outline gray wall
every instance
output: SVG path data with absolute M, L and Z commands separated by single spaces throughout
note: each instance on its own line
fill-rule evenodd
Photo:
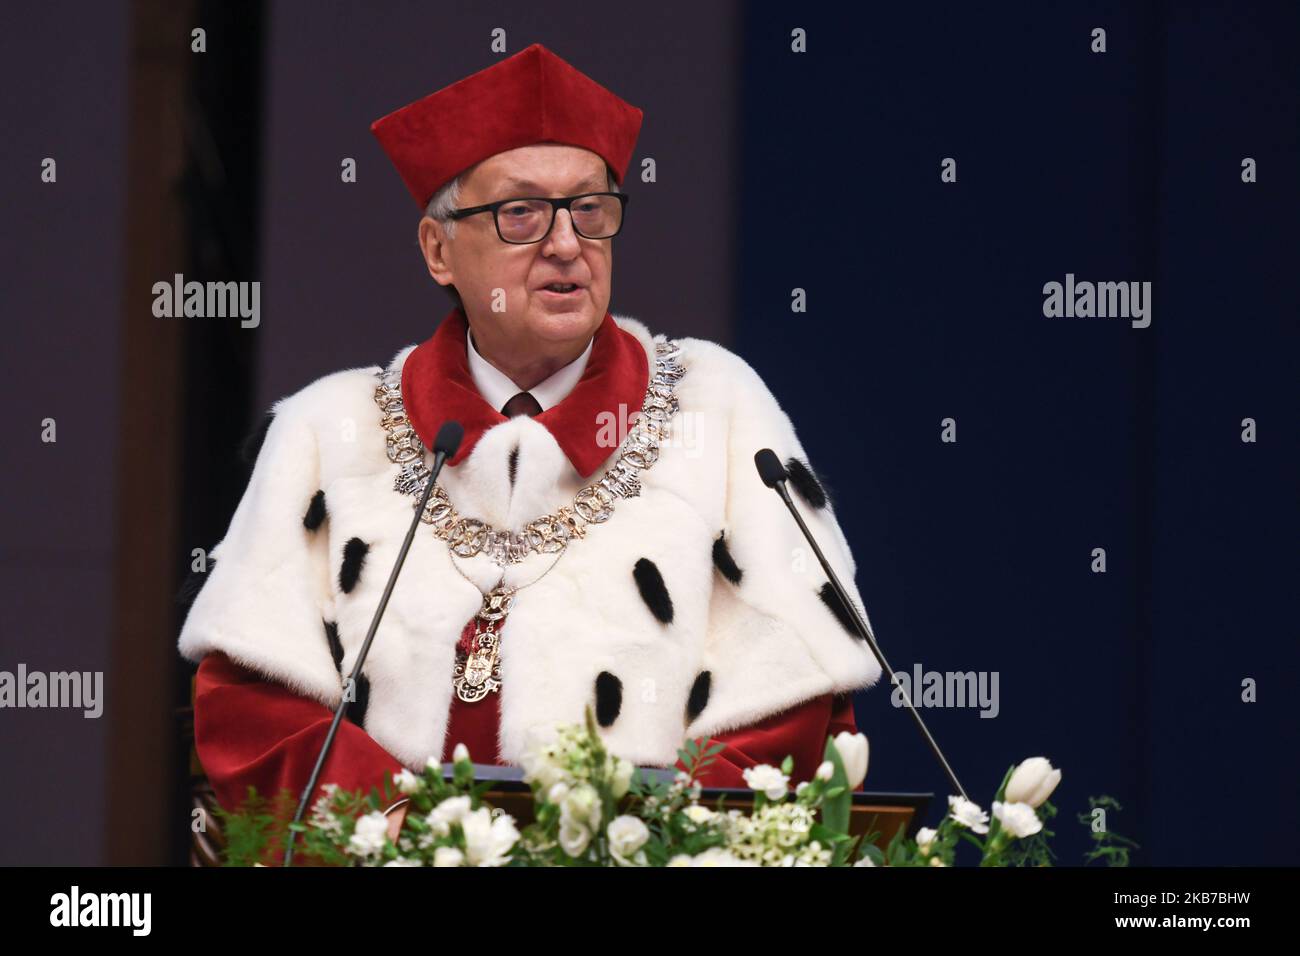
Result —
M 0 432 L 6 458 L 0 503 L 0 598 L 6 611 L 0 627 L 0 669 L 107 671 L 112 623 L 114 482 L 119 378 L 118 320 L 122 296 L 127 20 L 126 5 L 51 2 L 25 6 L 22 18 L 6 16 L 0 59 L 0 99 L 6 143 L 0 154 L 4 218 L 0 231 L 5 347 L 0 352 L 3 405 Z M 0 709 L 0 863 L 102 863 L 104 856 L 106 746 L 112 711 L 112 674 L 107 674 L 105 715 L 95 721 L 74 710 Z M 57 183 L 40 182 L 40 163 L 45 156 L 57 160 Z M 41 420 L 56 419 L 57 442 L 41 443 Z

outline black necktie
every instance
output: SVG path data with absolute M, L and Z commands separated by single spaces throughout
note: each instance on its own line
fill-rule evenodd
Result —
M 508 400 L 501 410 L 502 414 L 508 418 L 512 418 L 521 415 L 534 416 L 541 413 L 542 409 L 537 399 L 528 392 L 520 392 Z

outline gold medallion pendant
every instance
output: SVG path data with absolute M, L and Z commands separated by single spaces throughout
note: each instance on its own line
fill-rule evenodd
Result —
M 453 676 L 453 685 L 458 698 L 466 703 L 476 703 L 501 687 L 499 648 L 500 634 L 496 629 L 499 622 L 508 614 L 513 602 L 516 589 L 499 585 L 484 595 L 483 606 L 475 617 L 472 645 L 468 652 L 458 646 Z

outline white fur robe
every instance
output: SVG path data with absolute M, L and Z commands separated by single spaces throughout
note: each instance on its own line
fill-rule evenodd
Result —
M 881 668 L 863 641 L 849 633 L 820 594 L 827 578 L 777 495 L 760 481 L 752 459 L 758 448 L 771 447 L 783 461 L 807 459 L 787 416 L 750 365 L 716 343 L 679 339 L 685 374 L 677 388 L 680 410 L 638 497 L 616 500 L 612 517 L 572 544 L 546 576 L 519 592 L 502 632 L 500 756 L 518 764 L 532 728 L 580 722 L 602 671 L 617 678 L 616 717 L 601 732 L 612 751 L 642 765 L 670 766 L 685 739 L 737 729 L 825 693 L 857 690 L 876 683 Z M 342 687 L 322 622 L 334 623 L 344 651 L 342 674 L 349 674 L 413 514 L 414 499 L 396 491 L 374 394 L 379 368 L 331 373 L 278 403 L 248 486 L 180 636 L 180 653 L 194 662 L 214 650 L 334 709 Z M 412 769 L 444 751 L 457 639 L 480 605 L 480 592 L 454 569 L 447 545 L 421 523 L 364 668 L 370 688 L 363 729 Z M 571 502 L 584 482 L 544 425 L 522 415 L 488 429 L 463 463 L 444 468 L 439 480 L 459 512 L 511 530 Z M 795 503 L 855 601 L 854 561 L 829 503 L 819 508 L 795 493 Z M 641 557 L 655 563 L 672 603 L 670 624 L 654 616 L 632 575 Z M 338 579 L 345 545 L 353 538 L 369 545 L 356 584 L 345 594 Z M 504 572 L 507 585 L 533 581 L 555 558 L 535 554 Z M 482 554 L 456 562 L 485 591 L 501 571 Z M 617 324 L 640 340 L 654 369 L 654 339 L 641 322 L 615 314 Z M 741 578 L 734 584 L 714 564 L 714 545 L 720 534 Z M 327 517 L 315 531 L 304 526 L 304 513 L 321 490 Z M 687 712 L 691 689 L 706 670 L 708 695 L 697 715 Z M 508 455 L 518 445 L 517 479 L 509 481 Z M 392 362 L 398 369 L 413 348 L 408 346 Z

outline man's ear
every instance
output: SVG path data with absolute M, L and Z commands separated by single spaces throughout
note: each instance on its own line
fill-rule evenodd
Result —
M 419 244 L 429 272 L 435 281 L 444 286 L 452 284 L 455 278 L 447 255 L 448 243 L 444 225 L 428 216 L 420 220 L 418 231 Z

